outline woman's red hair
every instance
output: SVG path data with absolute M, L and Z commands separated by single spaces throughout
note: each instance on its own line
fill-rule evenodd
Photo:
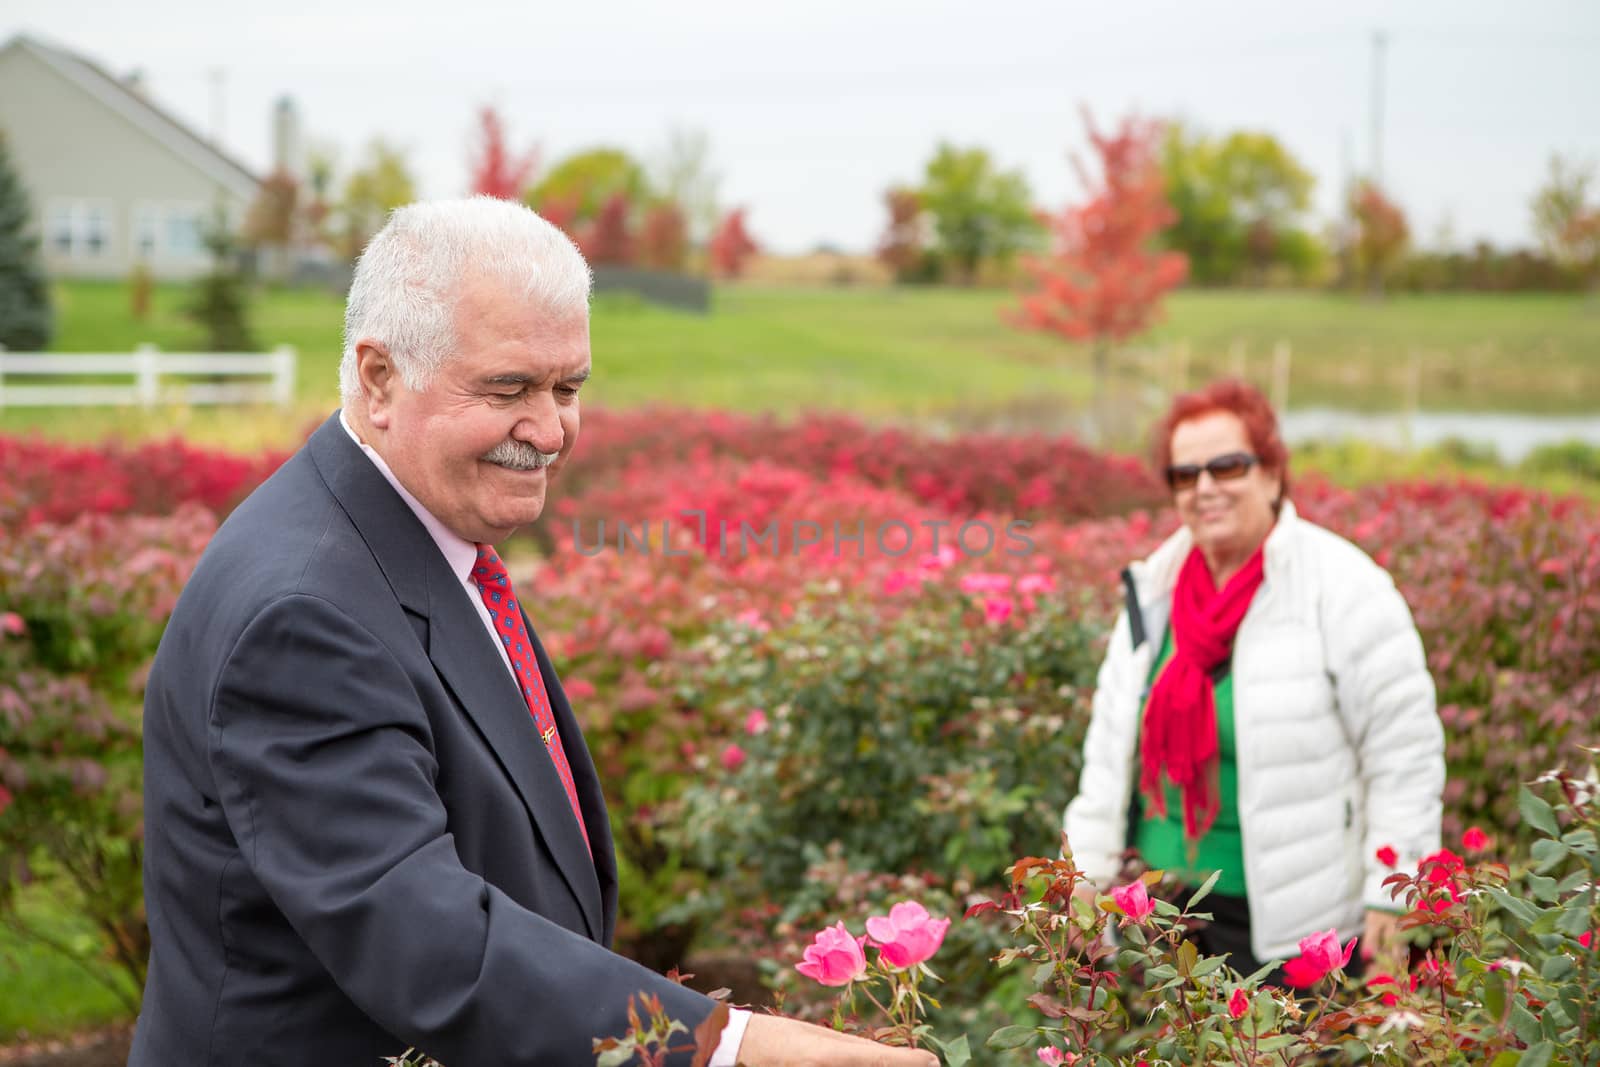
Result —
M 1181 423 L 1216 412 L 1226 412 L 1238 418 L 1243 425 L 1253 452 L 1266 470 L 1277 474 L 1281 481 L 1280 499 L 1287 496 L 1289 487 L 1288 452 L 1282 439 L 1276 415 L 1266 397 L 1253 385 L 1237 379 L 1222 379 L 1195 391 L 1178 395 L 1154 429 L 1153 454 L 1157 476 L 1164 478 L 1171 461 L 1171 443 L 1174 430 Z

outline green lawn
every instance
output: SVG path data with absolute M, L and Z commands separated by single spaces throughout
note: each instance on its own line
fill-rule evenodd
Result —
M 1011 298 L 1001 290 L 768 288 L 719 288 L 711 316 L 671 312 L 619 297 L 598 300 L 592 322 L 596 376 L 587 395 L 596 403 L 618 407 L 650 403 L 789 412 L 805 408 L 843 409 L 874 419 L 1057 425 L 1088 395 L 1087 351 L 1052 336 L 1013 329 L 1001 317 Z M 1600 310 L 1573 295 L 1460 295 L 1394 297 L 1381 302 L 1321 293 L 1186 291 L 1169 298 L 1167 320 L 1123 358 L 1117 388 L 1148 406 L 1180 383 L 1178 348 L 1187 350 L 1187 382 L 1238 369 L 1265 385 L 1271 381 L 1272 349 L 1281 340 L 1291 349 L 1290 403 L 1379 408 L 1399 407 L 1414 352 L 1422 366 L 1422 407 L 1577 412 L 1600 407 Z M 0 432 L 35 428 L 61 436 L 92 437 L 115 431 L 138 436 L 171 431 L 240 448 L 293 440 L 315 417 L 335 406 L 341 300 L 320 291 L 271 291 L 258 296 L 251 313 L 261 345 L 292 344 L 300 351 L 299 407 L 292 412 L 168 408 L 147 416 L 136 411 L 4 410 Z M 131 320 L 125 287 L 112 283 L 75 283 L 56 286 L 60 351 L 127 351 L 144 341 L 172 350 L 196 347 L 200 334 L 181 314 L 182 288 L 158 286 L 146 321 Z
M 71 906 L 62 880 L 52 879 L 48 885 L 39 882 L 19 893 L 18 912 L 23 922 L 87 959 L 83 963 L 21 935 L 8 925 L 0 925 L 0 1044 L 22 1037 L 41 1037 L 65 1034 L 101 1024 L 129 1019 L 132 1014 L 122 999 L 101 980 L 90 974 L 84 963 L 131 992 L 134 983 L 93 957 L 100 942 L 90 924 Z

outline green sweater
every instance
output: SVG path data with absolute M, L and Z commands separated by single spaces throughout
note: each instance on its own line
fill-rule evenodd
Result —
M 1231 671 L 1213 684 L 1220 754 L 1219 778 L 1220 804 L 1215 822 L 1199 840 L 1191 863 L 1189 846 L 1184 839 L 1183 809 L 1180 789 L 1164 780 L 1166 814 L 1158 815 L 1142 803 L 1135 789 L 1136 816 L 1135 844 L 1143 860 L 1150 868 L 1163 870 L 1192 885 L 1199 885 L 1215 871 L 1222 872 L 1214 891 L 1235 896 L 1247 895 L 1238 805 L 1236 745 L 1232 678 Z M 1173 655 L 1173 636 L 1169 626 L 1150 674 L 1151 687 Z

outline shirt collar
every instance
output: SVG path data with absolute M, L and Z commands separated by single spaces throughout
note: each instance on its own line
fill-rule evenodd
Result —
M 341 409 L 339 416 L 340 425 L 394 489 L 423 525 L 443 555 L 451 570 L 464 585 L 469 583 L 471 572 L 477 561 L 477 546 L 451 531 L 420 503 L 399 481 L 382 457 L 357 435 Z

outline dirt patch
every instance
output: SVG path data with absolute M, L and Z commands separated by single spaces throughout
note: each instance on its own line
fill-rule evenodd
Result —
M 126 1067 L 130 1052 L 133 1030 L 131 1024 L 117 1027 L 87 1032 L 57 1039 L 21 1042 L 0 1047 L 0 1067 Z

